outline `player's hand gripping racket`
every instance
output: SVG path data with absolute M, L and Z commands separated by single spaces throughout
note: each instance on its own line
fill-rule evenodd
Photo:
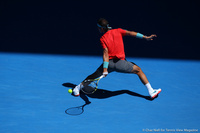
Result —
M 84 81 L 85 84 L 90 84 L 88 85 L 87 85 L 81 89 L 82 92 L 86 94 L 92 94 L 97 90 L 98 86 L 98 84 L 101 78 L 102 79 L 104 76 L 105 78 L 105 75 L 101 75 L 99 78 L 93 79 L 89 79 Z

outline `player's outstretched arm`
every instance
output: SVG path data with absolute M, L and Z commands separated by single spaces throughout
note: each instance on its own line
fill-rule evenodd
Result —
M 154 37 L 158 37 L 154 34 L 150 35 L 151 36 L 146 36 L 140 33 L 133 31 L 126 31 L 126 35 L 129 36 L 131 36 L 142 39 L 145 39 L 149 41 L 149 40 L 153 40 Z

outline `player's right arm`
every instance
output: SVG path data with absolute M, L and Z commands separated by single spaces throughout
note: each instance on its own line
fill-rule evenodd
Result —
M 109 62 L 109 59 L 108 48 L 104 48 L 103 51 L 103 62 Z M 107 68 L 104 67 L 103 70 L 104 75 L 107 76 L 108 72 Z M 106 73 L 107 73 L 107 74 L 106 75 Z

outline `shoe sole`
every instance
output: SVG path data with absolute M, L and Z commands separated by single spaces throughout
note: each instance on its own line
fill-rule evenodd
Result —
M 162 90 L 158 91 L 158 93 L 151 98 L 155 98 L 161 91 Z
M 80 94 L 76 95 L 73 96 L 77 97 L 81 95 Z

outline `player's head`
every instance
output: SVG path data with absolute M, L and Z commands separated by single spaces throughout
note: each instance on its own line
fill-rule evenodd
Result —
M 109 27 L 109 24 L 107 20 L 103 18 L 100 18 L 97 23 L 97 26 L 100 32 L 103 33 L 107 32 L 109 30 L 113 28 Z

